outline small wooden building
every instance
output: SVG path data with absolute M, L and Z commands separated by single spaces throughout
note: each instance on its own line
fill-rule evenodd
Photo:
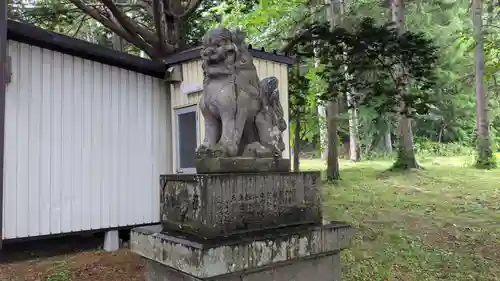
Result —
M 164 63 L 155 62 L 38 28 L 32 25 L 8 21 L 8 55 L 9 61 L 5 99 L 5 117 L 3 177 L 2 196 L 0 203 L 0 242 L 35 237 L 99 230 L 111 230 L 159 222 L 159 174 L 193 172 L 194 150 L 203 138 L 203 120 L 197 106 L 203 80 L 199 47 L 170 56 Z M 288 100 L 287 75 L 292 59 L 282 55 L 251 49 L 260 78 L 275 76 L 280 80 L 280 92 L 286 120 L 288 120 Z M 287 147 L 283 155 L 289 156 L 289 130 L 283 135 Z

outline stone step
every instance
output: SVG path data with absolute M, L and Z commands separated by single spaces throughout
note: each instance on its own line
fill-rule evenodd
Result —
M 287 279 L 283 276 L 277 279 L 266 278 L 257 280 L 265 281 L 278 280 L 306 280 L 298 277 L 303 276 L 315 277 L 313 270 L 318 261 L 325 257 L 337 257 L 341 250 L 348 248 L 354 231 L 349 225 L 335 222 L 327 222 L 312 226 L 287 227 L 276 231 L 263 231 L 231 238 L 221 239 L 216 239 L 209 241 L 184 236 L 176 232 L 164 232 L 160 225 L 134 228 L 131 233 L 131 251 L 152 262 L 153 267 L 149 267 L 150 274 L 162 278 L 150 280 L 183 280 L 180 276 L 192 276 L 188 280 L 247 280 L 235 278 L 244 275 L 258 275 L 263 271 L 278 276 L 282 275 L 274 273 L 287 271 L 297 278 Z M 340 276 L 340 262 L 337 258 L 335 263 L 324 269 L 321 278 L 316 280 L 339 280 L 333 276 Z M 308 270 L 306 275 L 300 274 L 300 270 L 282 269 L 287 265 L 299 266 L 304 270 Z
M 321 185 L 320 172 L 268 172 L 266 173 L 218 174 L 175 175 L 162 175 L 160 180 L 161 186 L 161 220 L 164 228 L 185 232 L 204 238 L 223 237 L 245 232 L 251 232 L 266 229 L 305 224 L 318 223 L 322 221 Z

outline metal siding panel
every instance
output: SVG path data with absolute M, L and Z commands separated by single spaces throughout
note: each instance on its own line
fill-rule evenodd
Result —
M 128 97 L 129 95 L 127 82 L 128 78 L 127 71 L 119 68 L 120 76 L 120 83 L 121 87 L 119 99 L 120 101 L 120 122 L 119 139 L 120 137 L 119 146 L 119 174 L 121 191 L 117 194 L 119 197 L 119 204 L 118 208 L 119 216 L 118 225 L 121 225 L 125 223 L 127 219 L 127 208 L 126 204 L 128 195 L 127 192 L 127 183 L 129 182 L 128 165 L 128 153 L 122 153 L 127 152 L 127 148 L 129 140 L 126 138 L 128 122 Z
M 144 182 L 143 183 L 139 182 L 139 186 L 136 187 L 137 194 L 141 195 L 144 202 L 152 202 L 152 191 L 155 186 L 153 180 L 154 176 L 151 172 L 155 170 L 152 129 L 152 122 L 153 106 L 151 101 L 152 93 L 151 91 L 146 90 L 146 78 L 143 74 L 138 76 L 137 91 L 142 92 L 140 96 L 139 111 L 139 127 L 143 129 L 143 133 L 141 135 L 141 144 L 145 145 L 144 150 L 140 155 L 142 156 L 142 171 L 141 178 Z M 153 214 L 151 208 L 146 208 L 144 204 L 139 219 L 140 222 L 151 222 Z M 150 187 L 148 188 L 143 188 L 143 186 Z
M 120 167 L 120 156 L 121 152 L 120 141 L 120 123 L 121 97 L 123 94 L 121 82 L 120 71 L 118 68 L 110 68 L 111 76 L 111 81 L 109 90 L 111 91 L 111 112 L 112 116 L 111 123 L 111 129 L 112 133 L 111 140 L 112 145 L 111 150 L 111 173 L 110 177 L 111 181 L 110 208 L 110 227 L 115 227 L 119 225 L 120 215 L 120 189 L 123 179 Z
M 16 221 L 17 223 L 16 209 L 18 184 L 17 173 L 17 167 L 18 143 L 17 139 L 18 117 L 18 113 L 21 83 L 20 82 L 21 73 L 20 68 L 21 59 L 20 44 L 14 41 L 8 41 L 9 53 L 12 59 L 12 80 L 6 89 L 5 127 L 4 168 L 4 176 L 3 213 L 3 225 L 2 238 L 16 237 L 17 230 Z
M 47 178 L 45 173 L 40 175 L 40 147 L 43 143 L 45 135 L 41 135 L 41 130 L 46 129 L 41 126 L 41 119 L 46 117 L 42 115 L 41 109 L 43 96 L 40 92 L 42 84 L 42 75 L 40 62 L 42 54 L 41 49 L 37 47 L 31 47 L 30 67 L 31 71 L 31 89 L 27 96 L 30 99 L 26 101 L 28 106 L 28 111 L 27 115 L 28 119 L 27 130 L 26 134 L 29 142 L 28 147 L 28 154 L 27 165 L 21 165 L 19 173 L 24 174 L 27 167 L 28 175 L 28 183 L 25 190 L 28 192 L 29 202 L 28 209 L 24 203 L 21 208 L 24 208 L 23 212 L 28 212 L 24 215 L 28 218 L 26 221 L 18 221 L 18 225 L 22 224 L 21 233 L 27 233 L 29 236 L 40 235 L 41 224 L 47 222 L 41 220 L 47 215 L 43 206 L 46 198 L 40 192 L 40 187 L 45 185 Z M 48 166 L 45 164 L 44 169 Z M 20 106 L 24 106 L 24 103 Z
M 268 61 L 263 60 L 262 62 L 261 60 L 261 66 L 263 69 L 263 73 L 264 73 L 262 77 L 259 78 L 262 79 L 266 77 L 269 77 L 270 75 L 270 69 L 269 67 L 271 63 Z
M 72 73 L 73 77 L 73 101 L 72 105 L 73 129 L 73 136 L 74 143 L 71 160 L 73 164 L 72 170 L 73 178 L 72 183 L 73 187 L 72 202 L 72 231 L 81 230 L 84 218 L 83 209 L 84 201 L 83 194 L 83 182 L 82 180 L 84 176 L 82 173 L 83 137 L 83 87 L 84 83 L 83 74 L 84 76 L 83 60 L 79 58 L 73 57 L 73 64 L 74 68 Z
M 138 222 L 138 215 L 140 215 L 140 205 L 136 205 L 136 202 L 142 202 L 142 198 L 136 191 L 139 189 L 140 185 L 138 178 L 140 174 L 142 165 L 140 156 L 142 149 L 138 146 L 139 142 L 138 139 L 139 135 L 143 133 L 141 129 L 138 125 L 138 104 L 137 81 L 137 74 L 128 70 L 128 90 L 129 120 L 127 129 L 127 133 L 129 141 L 127 149 L 129 158 L 127 162 L 128 166 L 129 180 L 126 188 L 127 190 L 127 200 L 126 205 L 128 206 L 126 209 L 130 223 L 134 224 Z
M 112 141 L 113 119 L 114 113 L 112 109 L 112 85 L 111 68 L 110 66 L 101 64 L 102 68 L 102 75 L 101 98 L 102 103 L 100 115 L 101 114 L 102 145 L 101 182 L 101 198 L 100 202 L 101 210 L 101 225 L 111 225 L 112 215 L 111 217 L 113 202 L 113 193 L 112 164 L 112 152 L 114 144 Z
M 177 165 L 178 159 L 177 150 L 176 148 L 178 144 L 177 143 L 177 130 L 178 132 L 176 119 L 174 108 L 178 106 L 178 98 L 179 98 L 181 94 L 181 90 L 180 85 L 176 85 L 172 87 L 173 91 L 171 97 L 171 107 L 170 114 L 172 122 L 172 129 L 171 133 L 172 149 L 173 153 L 172 154 L 172 164 L 173 168 L 172 173 L 176 173 L 178 169 L 178 163 Z
M 102 147 L 104 142 L 102 127 L 102 125 L 109 121 L 102 118 L 102 113 L 103 95 L 102 91 L 103 83 L 103 71 L 102 64 L 97 62 L 92 62 L 93 88 L 91 97 L 91 115 L 90 119 L 91 123 L 91 155 L 90 186 L 88 187 L 91 192 L 91 199 L 89 212 L 91 216 L 91 229 L 98 229 L 102 227 L 103 212 L 102 205 L 103 193 L 102 189 L 103 151 Z
M 160 95 L 158 91 L 154 91 L 154 85 L 155 81 L 150 77 L 145 77 L 145 84 L 144 88 L 148 90 L 151 94 L 151 99 L 149 103 L 152 109 L 152 120 L 151 124 L 152 128 L 151 130 L 152 136 L 152 151 L 151 151 L 153 159 L 154 159 L 151 177 L 153 182 L 150 197 L 151 202 L 155 202 L 159 198 L 154 198 L 154 192 L 153 192 L 155 188 L 159 189 L 160 162 L 159 153 L 160 144 L 161 140 L 161 136 L 160 132 L 162 124 L 161 120 L 160 105 Z M 154 209 L 154 204 L 149 204 L 150 213 L 152 214 L 151 218 L 154 219 L 155 212 L 159 212 Z
M 20 85 L 19 92 L 17 119 L 18 121 L 16 139 L 18 143 L 17 150 L 17 164 L 16 175 L 18 184 L 16 188 L 16 201 L 15 212 L 13 215 L 16 219 L 15 223 L 16 231 L 16 237 L 20 235 L 28 236 L 29 231 L 27 226 L 30 224 L 28 213 L 32 199 L 29 192 L 29 143 L 29 119 L 32 87 L 31 82 L 32 71 L 31 66 L 31 49 L 28 45 L 20 44 L 20 68 L 17 80 Z M 24 72 L 24 81 L 21 82 L 21 76 Z M 7 166 L 11 161 L 7 161 Z
M 51 60 L 47 62 L 50 68 L 51 78 L 50 82 L 51 96 L 51 107 L 50 116 L 51 134 L 50 141 L 51 161 L 50 170 L 51 174 L 50 197 L 50 206 L 48 206 L 50 214 L 50 233 L 61 233 L 61 228 L 62 210 L 61 199 L 63 186 L 62 185 L 62 177 L 65 172 L 62 163 L 62 149 L 63 145 L 62 132 L 62 124 L 63 120 L 62 109 L 62 73 L 63 65 L 61 53 L 44 50 L 44 68 L 45 68 L 45 58 L 50 58 Z M 49 53 L 45 56 L 45 52 Z
M 157 157 L 158 169 L 157 169 L 160 173 L 156 175 L 152 185 L 151 200 L 153 201 L 147 203 L 151 204 L 153 215 L 151 219 L 154 221 L 160 221 L 160 200 L 159 175 L 166 172 L 165 165 L 167 155 L 166 142 L 166 136 L 165 132 L 166 128 L 166 121 L 163 117 L 165 113 L 169 111 L 166 108 L 166 96 L 165 91 L 158 79 L 153 79 L 152 88 L 154 95 L 158 98 L 158 103 L 154 105 L 158 107 L 158 120 L 159 125 L 157 130 L 158 138 L 160 141 L 156 151 L 155 152 L 155 156 Z
M 204 76 L 203 78 L 202 65 L 202 60 L 197 60 L 196 63 L 197 75 L 198 82 L 201 86 L 203 84 Z
M 148 190 L 142 190 L 144 186 L 150 186 L 149 179 L 145 170 L 149 164 L 146 160 L 148 155 L 150 144 L 146 139 L 146 124 L 144 123 L 145 115 L 144 105 L 145 93 L 140 93 L 141 89 L 140 85 L 141 83 L 140 75 L 132 72 L 134 77 L 133 82 L 133 90 L 136 94 L 136 126 L 137 130 L 136 134 L 136 141 L 134 149 L 136 153 L 137 162 L 134 161 L 136 166 L 137 172 L 135 179 L 135 184 L 132 188 L 133 195 L 132 200 L 130 203 L 130 207 L 135 213 L 135 222 L 139 223 L 145 220 L 146 215 L 145 214 L 150 212 L 147 210 L 143 210 L 138 206 L 134 206 L 134 198 L 139 198 L 141 202 L 149 202 L 148 194 Z
M 39 170 L 40 181 L 33 177 L 32 186 L 30 183 L 30 191 L 36 191 L 40 198 L 40 211 L 37 215 L 40 221 L 39 229 L 35 229 L 35 233 L 39 234 L 46 233 L 50 233 L 50 215 L 51 208 L 50 204 L 51 192 L 51 169 L 53 156 L 51 151 L 52 147 L 52 126 L 51 122 L 52 102 L 52 75 L 51 70 L 52 60 L 51 51 L 47 50 L 41 49 L 41 57 L 42 61 L 37 65 L 32 66 L 41 72 L 40 85 L 41 92 L 33 91 L 32 98 L 40 98 L 40 112 L 41 118 L 35 125 L 39 128 L 36 134 L 32 135 L 33 130 L 30 129 L 30 140 L 39 146 L 38 151 L 34 153 L 33 157 L 38 158 L 38 162 L 34 163 L 33 168 Z M 30 211 L 30 216 L 35 214 L 36 210 Z
M 253 61 L 254 65 L 256 68 L 259 79 L 261 79 L 262 75 L 264 75 L 262 71 L 262 68 L 260 64 L 260 60 L 255 58 L 253 58 Z
M 163 91 L 162 91 L 165 96 L 165 101 L 166 101 L 165 105 L 163 109 L 165 111 L 163 112 L 166 121 L 162 137 L 166 140 L 165 142 L 167 153 L 164 164 L 164 168 L 166 172 L 170 173 L 174 173 L 173 166 L 173 145 L 172 140 L 173 130 L 172 109 L 171 111 L 172 105 L 171 100 L 173 91 L 173 87 L 167 84 L 163 84 Z M 158 191 L 159 193 L 159 188 Z
M 82 149 L 82 222 L 80 230 L 87 229 L 92 229 L 92 189 L 91 185 L 92 155 L 92 96 L 94 77 L 92 66 L 92 62 L 88 60 L 83 60 L 83 82 L 84 80 L 83 89 L 81 93 L 83 101 L 83 119 L 82 117 L 83 125 L 83 129 L 82 136 L 83 138 Z
M 75 150 L 74 125 L 74 120 L 73 107 L 74 101 L 73 80 L 73 72 L 74 68 L 73 57 L 65 54 L 63 55 L 62 80 L 63 83 L 62 106 L 63 123 L 62 128 L 62 163 L 63 177 L 61 189 L 62 194 L 61 211 L 61 232 L 70 232 L 72 229 L 72 222 L 75 218 L 74 217 L 73 208 L 75 195 L 74 176 L 73 172 L 74 168 L 74 164 L 73 151 Z

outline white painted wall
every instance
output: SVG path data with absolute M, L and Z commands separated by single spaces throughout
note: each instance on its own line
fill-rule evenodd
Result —
M 171 137 L 167 135 L 171 114 L 165 86 L 161 80 L 119 68 L 9 40 L 9 54 L 12 58 L 13 76 L 6 93 L 6 121 L 5 130 L 3 239 L 9 239 L 159 222 L 159 174 L 171 172 Z

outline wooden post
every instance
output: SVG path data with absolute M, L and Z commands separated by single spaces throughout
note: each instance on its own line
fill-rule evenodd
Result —
M 7 39 L 7 1 L 0 1 L 0 249 L 2 248 L 3 228 L 3 196 L 4 188 L 3 183 L 4 161 L 3 163 L 4 155 L 4 144 L 5 110 L 5 98 L 7 83 L 7 77 L 6 73 L 8 64 L 7 63 L 7 54 L 6 56 L 8 40 Z

